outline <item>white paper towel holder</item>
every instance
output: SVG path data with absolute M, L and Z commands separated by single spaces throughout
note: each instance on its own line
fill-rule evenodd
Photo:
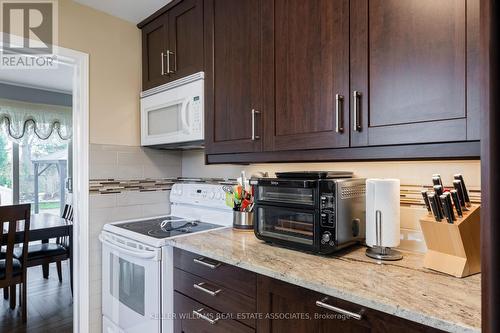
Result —
M 366 255 L 371 258 L 379 260 L 383 260 L 392 261 L 401 260 L 403 257 L 401 252 L 393 249 L 389 247 L 385 247 L 381 245 L 382 243 L 382 212 L 378 209 L 375 214 L 376 216 L 375 226 L 376 228 L 376 244 L 372 247 L 368 247 L 366 251 Z

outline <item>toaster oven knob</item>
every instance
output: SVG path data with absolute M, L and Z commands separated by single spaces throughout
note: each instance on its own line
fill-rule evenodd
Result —
M 327 231 L 323 233 L 321 241 L 322 244 L 326 244 L 330 242 L 331 238 L 331 233 Z
M 325 207 L 326 206 L 328 202 L 328 198 L 324 196 L 321 196 L 320 199 L 322 208 L 323 207 Z

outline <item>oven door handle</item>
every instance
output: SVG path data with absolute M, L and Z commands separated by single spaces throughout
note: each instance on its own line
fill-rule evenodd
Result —
M 144 259 L 154 259 L 157 255 L 155 251 L 146 251 L 137 249 L 135 250 L 130 250 L 126 248 L 121 244 L 111 240 L 111 239 L 107 238 L 103 238 L 102 235 L 99 235 L 99 239 L 102 243 L 111 248 L 128 255 L 134 257 Z

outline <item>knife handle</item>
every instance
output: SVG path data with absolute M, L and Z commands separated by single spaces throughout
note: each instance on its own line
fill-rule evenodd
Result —
M 438 196 L 441 196 L 443 193 L 443 186 L 441 185 L 434 185 L 433 188 L 435 192 Z
M 460 199 L 457 191 L 455 190 L 451 190 L 450 192 L 452 197 L 455 208 L 459 217 L 463 217 L 463 213 L 462 211 Z
M 456 190 L 460 200 L 461 206 L 463 209 L 464 210 L 468 210 L 467 206 L 466 205 L 463 189 L 461 180 L 454 180 L 453 183 L 455 190 Z
M 443 187 L 442 179 L 440 174 L 433 174 L 432 177 L 433 185 L 439 185 Z
M 462 187 L 465 204 L 466 206 L 470 206 L 470 200 L 468 191 L 466 187 L 464 179 L 462 174 L 458 174 L 454 175 L 454 177 L 455 180 L 460 180 L 461 182 L 461 187 Z
M 440 211 L 438 208 L 437 202 L 436 198 L 437 198 L 435 194 L 433 193 L 429 193 L 428 196 L 432 212 L 436 221 L 440 222 L 442 220 Z
M 453 209 L 453 205 L 451 197 L 451 194 L 448 192 L 447 191 L 444 195 L 446 196 L 447 205 L 448 211 L 449 209 L 449 214 L 453 221 L 456 221 L 456 218 Z
M 423 190 L 421 191 L 424 202 L 429 213 L 433 213 L 432 212 L 429 201 L 427 190 Z
M 453 219 L 450 213 L 450 210 L 448 206 L 447 196 L 443 194 L 439 196 L 440 201 L 443 208 L 444 213 L 448 223 L 453 223 Z

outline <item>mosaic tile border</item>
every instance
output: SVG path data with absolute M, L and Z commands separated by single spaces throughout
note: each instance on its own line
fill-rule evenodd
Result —
M 150 192 L 153 191 L 165 191 L 170 190 L 173 184 L 177 182 L 191 182 L 227 184 L 233 184 L 235 180 L 231 179 L 192 179 L 186 178 L 182 179 L 174 178 L 151 179 L 147 178 L 145 179 L 131 179 L 127 180 L 107 179 L 96 179 L 90 180 L 90 194 L 101 194 L 120 193 L 128 191 Z M 400 192 L 400 196 L 401 206 L 425 206 L 421 194 L 422 189 L 432 190 L 431 186 L 411 185 L 401 185 Z M 481 190 L 476 188 L 470 188 L 469 193 L 472 203 L 481 204 Z M 454 189 L 445 186 L 445 190 Z

